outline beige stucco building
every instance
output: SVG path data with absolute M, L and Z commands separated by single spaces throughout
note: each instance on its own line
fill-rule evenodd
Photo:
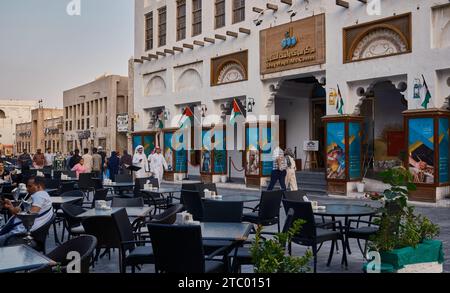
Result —
M 15 128 L 17 123 L 22 123 L 27 122 L 31 120 L 31 110 L 37 106 L 38 102 L 30 100 L 0 100 L 0 152 L 9 154 L 13 151 L 13 147 L 15 143 L 16 133 Z
M 90 83 L 65 91 L 63 96 L 64 110 L 64 153 L 77 149 L 87 148 L 92 149 L 93 147 L 102 146 L 108 153 L 115 150 L 121 152 L 128 148 L 129 130 L 129 126 L 128 122 L 129 118 L 128 77 L 124 77 L 116 75 L 105 75 Z
M 16 150 L 20 153 L 25 149 L 34 154 L 39 148 L 43 151 L 49 148 L 54 152 L 60 151 L 62 146 L 63 116 L 63 109 L 52 109 L 38 108 L 31 111 L 31 122 L 22 123 L 16 125 Z

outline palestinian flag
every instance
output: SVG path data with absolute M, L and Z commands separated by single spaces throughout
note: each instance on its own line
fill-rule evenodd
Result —
M 239 106 L 235 98 L 233 101 L 231 116 L 230 120 L 230 124 L 234 124 L 235 122 L 236 117 L 241 116 L 239 115 L 243 116 L 243 113 Z
M 186 107 L 183 112 L 182 116 L 180 120 L 180 124 L 183 125 L 184 125 L 184 123 L 188 120 L 186 119 L 190 119 L 195 116 L 194 115 L 194 114 L 190 108 L 191 107 Z
M 422 74 L 423 82 L 423 86 L 425 90 L 425 96 L 424 100 L 422 104 L 422 107 L 424 107 L 424 109 L 428 109 L 428 104 L 430 103 L 431 97 L 432 97 L 427 84 L 425 79 L 423 75 Z
M 338 99 L 336 105 L 336 109 L 340 115 L 343 115 L 344 113 L 344 101 L 340 90 L 339 85 L 337 85 L 338 91 Z

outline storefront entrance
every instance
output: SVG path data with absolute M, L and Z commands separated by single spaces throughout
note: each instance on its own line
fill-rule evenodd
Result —
M 275 114 L 279 116 L 280 121 L 285 121 L 285 135 L 286 147 L 292 150 L 296 155 L 299 164 L 303 169 L 306 160 L 310 161 L 309 154 L 304 149 L 304 145 L 305 141 L 318 141 L 319 145 L 319 150 L 315 153 L 315 157 L 318 163 L 311 166 L 309 163 L 305 165 L 308 169 L 321 170 L 325 168 L 325 161 L 323 157 L 323 153 L 325 143 L 324 136 L 325 132 L 322 117 L 326 116 L 326 92 L 322 85 L 313 77 L 307 77 L 303 78 L 299 78 L 283 81 L 276 95 L 275 102 Z

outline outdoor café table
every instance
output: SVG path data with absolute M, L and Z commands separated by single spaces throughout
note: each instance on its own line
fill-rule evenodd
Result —
M 121 208 L 116 207 L 109 210 L 94 209 L 90 209 L 83 213 L 77 216 L 79 218 L 86 218 L 96 216 L 109 216 L 123 208 Z M 152 209 L 151 207 L 127 207 L 125 208 L 129 217 L 131 217 L 140 218 L 148 216 Z
M 124 190 L 126 190 L 133 189 L 135 184 L 132 182 L 114 182 L 110 184 L 103 184 L 104 189 L 105 188 L 110 189 L 113 191 L 119 191 L 119 195 L 122 195 Z
M 218 201 L 225 202 L 244 202 L 242 203 L 251 202 L 258 202 L 260 201 L 260 197 L 256 196 L 246 195 L 224 195 L 224 196 L 208 198 L 204 198 L 204 200 Z
M 336 221 L 336 218 L 344 218 L 343 229 L 344 229 L 344 233 L 349 221 L 349 218 L 369 216 L 373 216 L 378 213 L 378 209 L 372 207 L 359 205 L 345 204 L 327 204 L 325 210 L 313 209 L 314 215 L 325 217 L 331 217 L 332 221 Z
M 247 240 L 253 226 L 249 223 L 225 223 L 205 222 L 201 223 L 202 238 L 205 240 L 213 240 L 236 241 L 243 241 Z
M 173 196 L 174 193 L 182 192 L 180 187 L 161 187 L 156 189 L 151 190 L 141 189 L 140 191 L 145 195 L 158 195 L 164 199 L 166 198 L 165 195 L 168 195 L 168 198 L 171 203 L 174 197 Z
M 0 247 L 0 273 L 10 273 L 22 271 L 26 271 L 39 268 L 45 265 L 51 265 L 55 263 L 50 259 L 31 248 L 25 245 L 17 245 L 19 246 Z
M 55 209 L 57 209 L 63 204 L 68 203 L 72 203 L 77 201 L 83 199 L 82 197 L 51 197 L 52 204 Z

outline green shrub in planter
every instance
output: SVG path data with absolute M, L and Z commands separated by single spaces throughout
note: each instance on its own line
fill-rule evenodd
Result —
M 291 242 L 292 238 L 298 233 L 305 222 L 302 220 L 296 220 L 287 233 L 279 233 L 275 235 L 274 239 L 265 239 L 261 236 L 262 232 L 262 225 L 257 228 L 255 239 L 251 248 L 251 253 L 254 265 L 255 273 L 306 273 L 311 271 L 309 264 L 312 258 L 312 253 L 308 250 L 304 256 L 300 257 L 291 256 L 287 255 L 286 250 L 287 244 Z

